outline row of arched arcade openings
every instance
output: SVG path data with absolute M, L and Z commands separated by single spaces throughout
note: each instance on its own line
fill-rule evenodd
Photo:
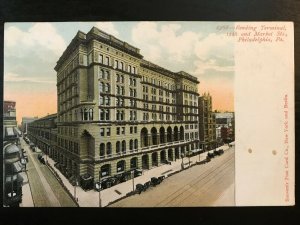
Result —
M 165 127 L 160 127 L 158 131 L 156 127 L 152 127 L 150 131 L 145 127 L 141 129 L 141 148 L 153 145 L 157 145 L 167 143 L 169 142 L 180 141 L 184 140 L 184 129 L 182 125 L 179 129 L 176 125 L 173 129 L 169 126 L 165 131 Z
M 114 170 L 116 173 L 120 173 L 134 169 L 149 169 L 156 166 L 167 163 L 167 161 L 175 161 L 181 159 L 181 157 L 185 156 L 188 151 L 192 150 L 189 145 L 187 146 L 183 146 L 179 147 L 161 150 L 162 151 L 157 151 L 139 156 L 132 157 L 128 163 L 126 165 L 126 160 L 123 160 L 125 159 L 120 160 L 115 164 L 108 163 L 100 167 L 100 171 L 101 177 L 114 176 Z M 196 147 L 198 143 L 195 143 L 190 146 Z M 116 168 L 112 168 L 112 164 L 116 166 Z

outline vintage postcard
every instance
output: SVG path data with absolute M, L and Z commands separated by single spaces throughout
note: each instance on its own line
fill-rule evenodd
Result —
M 3 207 L 192 207 L 213 206 L 275 206 L 294 205 L 295 171 L 294 88 L 294 28 L 292 22 L 184 22 L 180 21 L 162 22 L 79 22 L 5 23 L 4 35 L 3 178 Z

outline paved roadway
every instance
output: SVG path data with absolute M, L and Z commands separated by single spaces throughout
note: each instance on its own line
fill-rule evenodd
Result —
M 26 150 L 28 157 L 29 161 L 27 165 L 27 173 L 31 190 L 33 201 L 35 207 L 76 207 L 76 205 L 67 193 L 62 187 L 55 177 L 48 168 L 48 167 L 40 163 L 37 157 L 38 153 L 33 152 L 29 147 L 24 140 L 21 140 L 22 147 Z
M 193 166 L 191 168 L 174 175 L 168 178 L 159 185 L 155 187 L 152 187 L 145 192 L 124 199 L 109 206 L 110 207 L 169 207 L 192 206 L 234 206 L 234 147 L 232 147 L 222 155 L 212 159 L 212 161 L 206 164 Z

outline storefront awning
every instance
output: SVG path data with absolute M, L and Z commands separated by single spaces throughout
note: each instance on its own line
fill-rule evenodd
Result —
M 191 150 L 193 153 L 195 153 L 201 151 L 203 149 L 195 149 Z
M 17 127 L 14 127 L 14 129 L 15 133 L 16 133 L 21 136 L 22 133 L 21 132 Z
M 15 175 L 6 175 L 5 183 L 6 182 L 7 183 L 11 183 L 11 181 L 16 181 L 17 180 L 19 182 L 23 182 L 23 177 L 22 176 L 18 174 L 13 174 Z
M 6 135 L 7 137 L 14 136 L 15 136 L 15 134 L 13 130 L 13 127 L 6 127 Z
M 20 162 L 21 161 L 16 161 L 18 162 L 13 163 L 13 169 L 14 173 L 17 173 L 22 172 L 22 167 L 23 167 Z

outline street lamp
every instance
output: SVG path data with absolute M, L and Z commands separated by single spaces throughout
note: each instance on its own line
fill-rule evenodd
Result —
M 191 164 L 190 157 L 190 149 L 188 149 L 188 154 L 189 164 L 189 168 L 190 166 L 190 162 Z
M 134 193 L 134 171 L 133 169 L 131 173 L 132 175 L 132 179 L 133 191 Z
M 96 183 L 96 188 L 99 189 L 99 207 L 102 207 L 101 200 L 101 181 L 100 183 L 101 175 L 101 169 L 99 172 L 99 184 Z
M 181 155 L 182 161 L 181 165 L 182 171 L 184 169 L 183 158 L 184 158 L 184 154 L 182 152 Z

